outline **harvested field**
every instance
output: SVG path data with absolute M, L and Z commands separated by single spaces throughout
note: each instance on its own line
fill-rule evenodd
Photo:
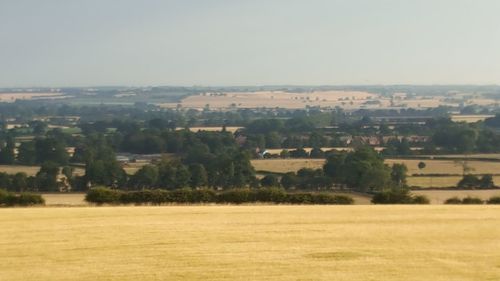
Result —
M 457 122 L 476 123 L 474 122 L 482 121 L 488 118 L 493 117 L 495 116 L 493 115 L 452 115 L 451 118 L 452 121 Z
M 204 131 L 214 131 L 218 132 L 222 131 L 223 127 L 190 127 L 189 130 L 193 132 Z M 233 133 L 242 128 L 244 127 L 232 127 L 228 126 L 230 127 L 226 127 L 226 131 Z M 181 130 L 185 128 L 179 127 L 177 127 L 176 130 Z
M 443 204 L 445 200 L 457 196 L 455 197 L 463 198 L 468 196 L 482 198 L 480 199 L 487 200 L 493 196 L 500 196 L 500 190 L 415 190 L 411 192 L 414 194 L 427 196 L 431 200 L 431 204 Z
M 251 160 L 251 163 L 254 167 L 256 171 L 264 171 L 281 173 L 290 172 L 295 172 L 302 168 L 311 168 L 313 169 L 322 168 L 323 164 L 324 164 L 325 160 L 321 159 L 260 159 L 258 160 Z
M 45 193 L 47 194 L 42 194 L 42 196 L 45 200 L 45 204 L 48 206 L 81 206 L 88 205 L 88 204 L 84 199 L 86 194 L 82 193 Z
M 453 160 L 427 160 L 405 159 L 386 159 L 386 163 L 390 165 L 397 163 L 404 163 L 408 168 L 408 175 L 417 174 L 449 174 L 462 175 L 463 169 L 461 165 Z M 477 161 L 471 160 L 473 161 L 467 161 L 467 165 L 473 169 L 469 172 L 472 174 L 500 174 L 500 162 Z M 424 169 L 420 170 L 418 168 L 418 162 L 423 162 L 427 165 Z
M 259 92 L 240 92 L 218 93 L 206 93 L 187 97 L 180 102 L 182 106 L 188 108 L 196 108 L 200 109 L 205 108 L 207 104 L 213 109 L 236 108 L 260 108 L 264 107 L 271 108 L 277 107 L 284 108 L 303 108 L 307 106 L 313 106 L 330 107 L 341 106 L 345 108 L 351 108 L 370 107 L 377 108 L 383 105 L 387 105 L 388 101 L 382 100 L 383 104 L 365 105 L 365 102 L 373 100 L 380 100 L 378 95 L 365 92 L 349 91 L 317 91 L 305 93 L 294 93 L 279 91 L 261 91 Z M 176 106 L 178 104 L 160 104 L 166 107 Z
M 0 165 L 0 172 L 4 172 L 10 174 L 14 174 L 19 172 L 23 172 L 27 174 L 29 176 L 34 176 L 40 170 L 40 166 L 34 166 L 14 165 Z M 84 175 L 85 173 L 84 169 L 82 168 L 75 168 L 74 173 L 76 175 Z
M 407 181 L 409 186 L 415 186 L 425 188 L 453 187 L 455 187 L 462 178 L 461 176 L 444 176 L 434 177 L 428 176 L 416 177 L 408 176 Z M 495 185 L 500 185 L 500 176 L 493 176 L 493 178 Z
M 500 206 L 478 206 L 217 206 L 58 208 L 23 208 L 1 209 L 0 256 L 0 280 L 248 280 L 422 280 L 446 281 L 451 280 L 500 280 L 500 227 Z
M 66 96 L 65 96 L 60 93 L 0 93 L 0 102 L 13 102 L 17 100 L 21 100 L 44 99 L 55 99 L 66 98 Z

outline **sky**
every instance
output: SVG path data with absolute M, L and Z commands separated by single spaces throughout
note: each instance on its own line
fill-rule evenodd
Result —
M 500 84 L 500 1 L 494 0 L 228 0 L 87 0 L 0 0 L 0 87 L 130 86 L 176 85 L 180 86 L 295 85 L 412 84 Z

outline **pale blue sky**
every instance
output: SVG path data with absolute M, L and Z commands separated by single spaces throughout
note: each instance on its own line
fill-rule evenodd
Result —
M 0 87 L 25 86 L 160 85 L 250 85 L 293 84 L 297 85 L 378 84 L 500 84 L 500 0 L 282 0 L 180 0 L 176 1 L 158 0 L 0 0 Z

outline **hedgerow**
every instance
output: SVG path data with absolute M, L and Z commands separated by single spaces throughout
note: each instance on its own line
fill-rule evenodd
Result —
M 44 205 L 45 201 L 41 195 L 29 193 L 22 193 L 18 194 L 10 192 L 0 189 L 0 206 L 2 207 L 21 206 Z
M 106 188 L 95 188 L 88 191 L 85 201 L 99 205 L 106 204 L 114 205 L 119 204 L 152 205 L 157 205 L 175 203 L 183 204 L 204 203 L 231 204 L 258 203 L 291 204 L 333 204 L 344 205 L 353 204 L 354 200 L 350 197 L 345 195 L 337 195 L 326 193 L 289 193 L 282 189 L 278 188 L 242 189 L 232 189 L 218 193 L 209 189 L 181 189 L 169 191 L 160 189 L 137 191 L 126 191 L 114 190 Z

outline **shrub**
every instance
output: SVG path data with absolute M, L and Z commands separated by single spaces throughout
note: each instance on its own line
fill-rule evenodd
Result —
M 482 204 L 485 202 L 481 199 L 476 197 L 472 197 L 468 196 L 462 199 L 462 204 Z
M 160 189 L 154 190 L 132 191 L 119 191 L 106 188 L 94 188 L 89 191 L 86 196 L 86 201 L 99 205 L 106 204 L 134 204 L 138 205 L 147 204 L 160 205 L 166 203 L 207 203 L 214 202 L 219 203 L 236 204 L 260 202 L 272 203 L 311 204 L 353 204 L 354 200 L 349 196 L 324 193 L 295 193 L 289 194 L 280 188 L 263 188 L 255 190 L 247 189 L 234 189 L 222 192 L 218 194 L 209 189 L 191 190 L 193 189 L 181 189 L 169 191 Z M 8 198 L 0 194 L 2 198 Z
M 462 204 L 462 200 L 460 198 L 456 197 L 451 197 L 453 198 L 447 198 L 449 199 L 445 200 L 444 204 Z
M 310 193 L 291 193 L 287 195 L 287 202 L 293 204 L 312 204 L 313 202 L 313 195 Z
M 255 193 L 248 189 L 233 189 L 221 193 L 217 195 L 217 202 L 220 203 L 226 203 L 241 204 L 243 203 L 256 202 Z
M 43 205 L 45 204 L 45 200 L 44 199 L 41 195 L 37 194 L 27 193 L 21 193 L 17 198 L 17 205 L 24 206 L 39 205 Z
M 491 197 L 487 202 L 487 204 L 500 204 L 500 196 L 493 196 L 495 197 Z
M 267 202 L 282 203 L 286 202 L 287 198 L 286 192 L 283 189 L 279 188 L 261 188 L 256 191 L 255 197 L 256 201 L 261 202 Z
M 45 200 L 43 199 L 41 195 L 28 193 L 22 193 L 18 195 L 14 193 L 5 191 L 6 190 L 0 190 L 0 206 L 24 206 L 41 205 L 45 204 Z
M 122 192 L 102 187 L 97 187 L 99 188 L 94 188 L 89 190 L 85 196 L 85 200 L 90 203 L 94 203 L 98 205 L 107 204 L 117 204 L 122 203 L 121 200 Z
M 426 196 L 422 195 L 418 195 L 413 197 L 413 204 L 430 204 L 430 201 Z
M 209 203 L 214 202 L 217 200 L 217 196 L 215 192 L 213 190 L 209 189 L 201 189 L 199 190 L 192 190 L 191 193 L 191 198 L 190 202 L 193 203 Z
M 428 204 L 430 203 L 429 199 L 425 196 L 421 195 L 417 196 L 412 196 L 409 191 L 405 190 L 393 190 L 377 193 L 373 197 L 371 202 L 375 204 Z

